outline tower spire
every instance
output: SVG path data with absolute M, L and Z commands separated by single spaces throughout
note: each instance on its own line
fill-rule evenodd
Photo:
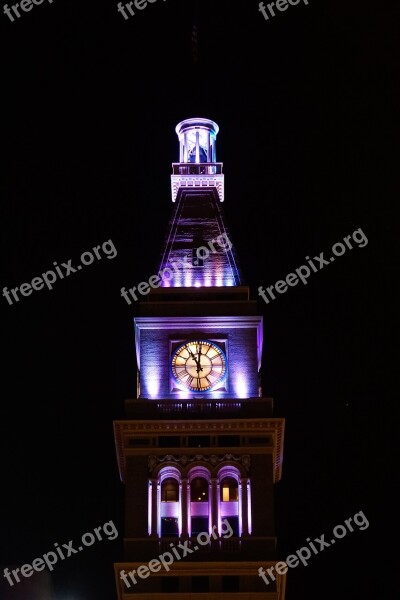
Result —
M 199 53 L 198 34 L 199 36 L 198 27 L 198 16 L 199 12 L 198 4 L 198 0 L 195 0 L 194 14 L 191 37 L 192 55 L 192 61 L 194 66 L 197 66 L 199 61 Z
M 241 285 L 241 278 L 222 207 L 224 199 L 224 186 L 223 163 L 217 162 L 216 140 L 220 127 L 212 120 L 197 117 L 181 121 L 175 128 L 179 142 L 179 162 L 172 164 L 171 187 L 172 200 L 175 206 L 169 223 L 168 232 L 164 245 L 159 271 L 172 270 L 173 276 L 164 278 L 161 287 L 229 287 Z

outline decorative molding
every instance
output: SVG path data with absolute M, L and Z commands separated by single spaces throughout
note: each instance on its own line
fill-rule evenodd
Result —
M 211 187 L 216 188 L 220 202 L 224 202 L 224 177 L 223 173 L 218 175 L 213 175 L 209 176 L 205 175 L 171 175 L 171 189 L 172 201 L 175 202 L 180 188 L 191 188 L 197 189 L 206 187 L 207 188 Z
M 281 418 L 271 418 L 269 419 L 251 419 L 199 421 L 186 421 L 182 422 L 164 421 L 141 421 L 127 420 L 114 422 L 114 434 L 121 480 L 125 481 L 126 457 L 136 454 L 138 450 L 129 444 L 129 440 L 133 433 L 139 436 L 145 434 L 162 435 L 167 432 L 176 435 L 184 435 L 191 432 L 210 434 L 220 434 L 227 432 L 245 435 L 255 432 L 270 435 L 273 441 L 273 445 L 268 451 L 273 453 L 274 477 L 274 482 L 278 482 L 281 478 L 282 473 L 284 438 L 285 420 Z M 140 448 L 140 452 L 148 454 L 148 448 Z M 243 446 L 243 452 L 247 447 Z
M 221 329 L 225 328 L 234 329 L 242 329 L 257 328 L 261 333 L 263 325 L 263 317 L 259 315 L 254 315 L 250 316 L 212 316 L 204 317 L 200 316 L 192 317 L 134 317 L 135 329 L 135 334 L 145 329 L 166 330 L 172 330 L 174 334 L 179 335 L 179 330 L 185 330 L 198 328 L 205 329 Z
M 193 462 L 209 462 L 213 467 L 223 462 L 237 462 L 242 464 L 244 468 L 248 471 L 252 462 L 249 454 L 236 456 L 232 454 L 218 455 L 215 454 L 209 455 L 198 454 L 191 456 L 184 455 L 180 456 L 176 456 L 169 454 L 161 456 L 151 455 L 148 458 L 148 467 L 151 472 L 158 465 L 162 463 L 173 463 L 182 465 L 184 467 Z
M 182 577 L 203 576 L 210 577 L 233 576 L 250 577 L 253 581 L 260 565 L 260 561 L 232 560 L 223 560 L 219 557 L 213 560 L 189 561 L 174 561 L 171 567 L 171 575 Z M 275 569 L 275 577 L 276 591 L 272 591 L 252 592 L 221 593 L 211 592 L 202 595 L 189 592 L 184 592 L 177 594 L 170 594 L 169 598 L 173 596 L 183 600 L 192 600 L 197 597 L 221 598 L 235 598 L 235 600 L 284 600 L 286 587 L 286 573 L 282 575 Z M 114 572 L 118 587 L 118 600 L 126 600 L 131 597 L 137 600 L 147 600 L 161 597 L 161 593 L 139 593 L 131 594 L 127 592 L 121 577 L 121 572 L 127 572 L 138 569 L 143 564 L 139 562 L 121 562 L 114 564 Z M 282 561 L 261 559 L 264 569 L 274 568 Z M 154 544 L 154 554 L 159 553 L 159 546 Z M 153 577 L 161 577 L 164 573 L 156 572 Z
M 149 432 L 160 433 L 167 432 L 176 434 L 180 433 L 184 434 L 195 430 L 196 432 L 203 431 L 208 433 L 213 432 L 230 431 L 241 431 L 245 434 L 255 430 L 270 433 L 283 426 L 285 420 L 281 418 L 269 418 L 261 419 L 231 419 L 205 420 L 199 421 L 195 420 L 191 421 L 185 421 L 141 420 L 133 420 L 115 421 L 113 425 L 121 429 L 121 433 L 126 434 L 130 432 Z

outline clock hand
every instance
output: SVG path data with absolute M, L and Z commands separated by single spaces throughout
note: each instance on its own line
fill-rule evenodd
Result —
M 194 360 L 196 362 L 196 366 L 198 363 L 198 359 L 197 361 L 196 357 L 193 352 L 189 349 L 188 349 L 191 356 Z
M 200 364 L 200 362 L 198 358 L 197 359 L 195 355 L 189 348 L 188 350 L 191 356 L 195 362 L 196 364 L 196 369 L 198 374 L 201 371 L 203 371 L 203 369 Z
M 197 358 L 197 372 L 203 371 L 203 369 L 200 362 L 201 351 L 201 347 L 199 344 L 197 347 L 198 360 Z

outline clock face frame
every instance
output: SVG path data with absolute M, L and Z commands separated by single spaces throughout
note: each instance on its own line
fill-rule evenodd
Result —
M 171 371 L 175 384 L 182 390 L 198 393 L 207 392 L 220 388 L 226 379 L 228 362 L 225 352 L 218 343 L 207 339 L 196 339 L 189 340 L 181 344 L 173 351 L 171 361 Z

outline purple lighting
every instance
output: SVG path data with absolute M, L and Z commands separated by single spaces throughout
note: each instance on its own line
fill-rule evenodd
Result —
M 223 213 L 219 203 L 224 202 L 224 179 L 222 163 L 216 163 L 216 138 L 219 131 L 218 125 L 209 119 L 199 118 L 192 118 L 180 122 L 175 129 L 179 140 L 179 163 L 174 163 L 171 178 L 172 201 L 176 203 L 170 223 L 170 232 L 165 244 L 159 271 L 161 288 L 180 287 L 188 288 L 217 287 L 231 287 L 241 285 L 239 271 L 226 228 L 223 221 Z M 203 241 L 196 241 L 201 226 Z
M 171 177 L 171 187 L 172 201 L 176 202 L 179 192 L 182 188 L 191 189 L 207 188 L 216 190 L 220 201 L 224 202 L 224 176 L 222 172 L 222 163 L 216 163 L 216 138 L 219 131 L 218 125 L 209 119 L 199 118 L 192 118 L 183 121 L 177 125 L 176 130 L 179 141 L 179 163 L 173 163 L 173 173 Z
M 210 390 L 206 397 L 212 400 L 221 401 L 227 398 L 238 401 L 242 398 L 257 397 L 259 393 L 258 371 L 261 364 L 262 340 L 262 316 L 234 316 L 212 316 L 184 317 L 169 316 L 165 317 L 135 317 L 136 361 L 139 367 L 140 379 L 140 398 L 152 400 L 172 400 L 176 402 L 193 399 L 194 392 L 181 389 L 171 373 L 171 361 L 158 358 L 164 356 L 166 340 L 182 340 L 187 336 L 187 332 L 194 328 L 203 339 L 215 339 L 216 332 L 223 332 L 224 339 L 229 339 L 225 352 L 229 366 L 226 380 L 220 389 Z M 257 343 L 257 353 L 248 351 L 249 339 Z M 230 352 L 235 346 L 241 349 L 240 353 Z M 172 348 L 169 348 L 169 355 L 172 356 Z M 218 338 L 222 340 L 221 333 Z
M 180 287 L 188 288 L 193 287 L 199 288 L 204 287 L 232 287 L 236 285 L 235 277 L 229 264 L 219 255 L 212 256 L 207 260 L 211 262 L 208 266 L 205 260 L 204 272 L 200 274 L 196 272 L 195 267 L 191 270 L 173 272 L 173 278 L 163 278 L 159 287 L 163 288 Z M 170 267 L 162 265 L 163 270 Z
M 152 481 L 149 481 L 148 484 L 148 535 L 150 536 L 152 532 L 152 501 L 153 485 Z
M 178 531 L 179 537 L 182 533 L 182 496 L 181 475 L 178 469 L 171 466 L 163 468 L 160 472 L 160 479 L 157 485 L 157 533 L 160 538 L 162 534 L 162 519 L 176 519 L 178 526 Z M 178 496 L 173 494 L 171 498 L 168 497 L 168 491 L 163 490 L 163 485 L 166 480 L 175 480 L 178 487 Z
M 248 524 L 248 531 L 250 535 L 252 532 L 252 515 L 251 494 L 251 483 L 249 479 L 247 482 L 247 500 L 248 508 L 247 506 Z
M 242 534 L 242 509 L 243 505 L 242 500 L 242 489 L 241 476 L 239 470 L 233 466 L 224 466 L 218 473 L 218 491 L 219 489 L 218 498 L 218 527 L 219 533 L 221 536 L 221 524 L 225 517 L 238 517 L 238 532 L 239 538 Z M 225 490 L 227 494 L 226 499 L 221 499 L 220 487 L 224 480 L 229 478 L 235 481 L 238 489 L 238 497 L 236 501 L 229 498 L 229 489 L 222 487 L 222 498 L 224 498 Z
M 208 119 L 200 118 L 191 118 L 183 121 L 178 124 L 175 129 L 179 140 L 179 157 L 180 163 L 185 164 L 216 163 L 216 138 L 219 131 L 218 125 L 214 122 Z

